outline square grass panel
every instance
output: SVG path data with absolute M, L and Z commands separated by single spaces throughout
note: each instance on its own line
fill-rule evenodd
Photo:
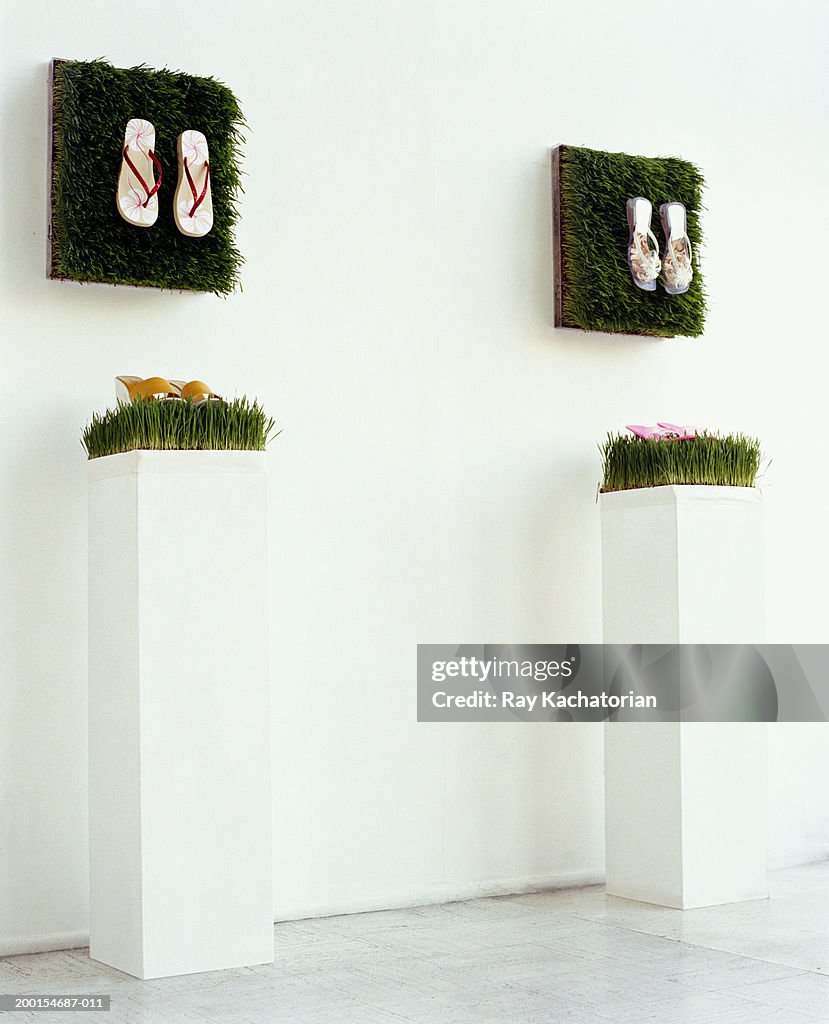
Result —
M 213 79 L 148 68 L 118 69 L 103 61 L 79 62 L 53 61 L 52 120 L 51 244 L 50 275 L 55 278 L 214 293 L 225 296 L 238 288 L 241 260 L 232 231 L 238 218 L 236 199 L 241 190 L 239 160 L 243 119 L 237 99 L 225 85 Z M 150 228 L 137 228 L 125 222 L 116 209 L 116 191 L 127 120 L 138 117 L 153 122 L 156 132 L 156 152 L 163 169 L 158 221 Z M 187 129 L 201 130 L 208 140 L 214 219 L 212 231 L 201 238 L 189 238 L 178 232 L 173 219 L 173 198 L 178 180 L 177 137 Z
M 651 158 L 561 145 L 553 153 L 556 326 L 599 332 L 665 337 L 702 335 L 707 304 L 699 261 L 701 196 L 704 183 L 700 170 L 688 161 L 675 158 Z M 645 292 L 635 286 L 627 262 L 629 231 L 626 213 L 627 199 L 638 195 L 652 200 L 654 211 L 652 229 L 663 252 L 665 242 L 659 216 L 660 203 L 679 200 L 686 206 L 688 231 L 693 251 L 694 278 L 687 293 L 675 297 L 667 294 L 659 281 L 655 292 Z

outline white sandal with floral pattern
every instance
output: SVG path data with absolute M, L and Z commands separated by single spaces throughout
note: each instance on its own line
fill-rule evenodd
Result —
M 190 237 L 204 237 L 213 227 L 213 211 L 210 181 L 210 169 L 208 143 L 203 133 L 195 130 L 187 130 L 178 137 L 177 143 L 179 167 L 179 176 L 174 198 L 173 212 L 176 225 L 181 232 Z
M 155 128 L 150 122 L 136 117 L 127 122 L 116 194 L 116 206 L 121 217 L 131 225 L 144 228 L 150 227 L 156 222 L 158 215 L 158 202 L 157 193 L 162 181 L 161 165 L 155 154 Z M 154 170 L 159 174 L 155 181 Z
M 651 291 L 656 290 L 656 283 L 661 267 L 658 242 L 651 229 L 652 207 L 651 201 L 643 197 L 635 197 L 627 200 L 627 216 L 630 232 L 627 253 L 628 263 L 634 283 L 642 290 Z
M 682 203 L 670 202 L 660 205 L 660 213 L 664 235 L 666 242 L 663 260 L 663 283 L 666 293 L 674 295 L 681 294 L 688 291 L 693 275 L 691 244 L 687 234 L 686 209 Z

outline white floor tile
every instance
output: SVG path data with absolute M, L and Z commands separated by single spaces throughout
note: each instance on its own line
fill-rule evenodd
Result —
M 779 964 L 797 970 L 829 974 L 829 870 L 823 864 L 772 874 L 770 899 L 685 911 L 681 911 L 606 896 L 601 888 L 568 891 L 567 902 L 573 917 L 661 937 Z M 544 905 L 539 896 L 515 897 L 527 905 Z
M 113 1000 L 110 1013 L 72 1015 L 71 1022 L 96 1021 L 100 1024 L 422 1024 L 819 1024 L 829 1024 L 829 865 L 819 865 L 773 875 L 770 900 L 683 912 L 607 897 L 601 887 L 472 900 L 461 903 L 276 924 L 274 964 L 143 982 L 90 960 L 86 950 L 0 958 L 0 993 L 108 993 Z M 3 1013 L 4 1020 L 34 1024 L 66 1024 L 66 1013 Z
M 581 965 L 550 977 L 537 976 L 530 981 L 522 980 L 520 985 L 542 991 L 558 994 L 568 1000 L 584 1006 L 598 1013 L 607 1015 L 627 1006 L 645 1007 L 657 1002 L 682 999 L 696 994 L 694 990 L 677 982 L 660 980 L 645 973 L 584 961 Z
M 405 1013 L 417 1024 L 507 1024 L 513 1022 L 524 1024 L 607 1024 L 607 1020 L 586 1008 L 570 1002 L 560 996 L 529 991 L 518 988 L 506 989 L 485 994 L 452 995 L 425 999 L 406 1007 Z
M 607 1011 L 607 1019 L 617 1024 L 814 1024 L 813 1018 L 788 1009 L 758 1004 L 720 993 L 708 992 L 698 992 L 670 1001 L 649 1001 L 645 1004 L 621 1006 Z
M 733 992 L 743 998 L 758 1001 L 762 1003 L 791 1009 L 801 1013 L 811 1015 L 814 1019 L 829 1018 L 829 976 L 814 974 L 802 974 L 794 977 L 760 982 L 742 987 Z

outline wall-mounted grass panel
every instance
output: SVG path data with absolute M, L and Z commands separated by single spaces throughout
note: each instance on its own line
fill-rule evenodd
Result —
M 553 152 L 554 278 L 555 326 L 595 332 L 666 337 L 702 335 L 704 326 L 706 302 L 699 257 L 701 196 L 704 183 L 700 170 L 690 162 L 676 158 L 653 158 L 560 145 Z M 659 283 L 655 292 L 645 292 L 635 286 L 626 260 L 629 235 L 626 211 L 627 199 L 641 195 L 653 201 L 654 216 L 652 226 L 663 252 L 665 242 L 658 214 L 660 204 L 673 201 L 684 203 L 687 213 L 687 230 L 694 254 L 694 276 L 689 290 L 683 295 L 668 295 Z
M 238 288 L 242 258 L 236 247 L 233 228 L 238 218 L 236 202 L 241 189 L 240 152 L 244 122 L 239 103 L 230 89 L 214 79 L 143 67 L 118 69 L 103 61 L 54 60 L 52 64 L 52 158 L 49 274 L 54 278 L 213 293 L 226 296 Z M 137 228 L 124 221 L 116 209 L 115 199 L 126 122 L 139 117 L 155 124 L 156 151 L 163 168 L 163 181 L 158 193 L 159 216 L 152 228 Z M 178 172 L 176 138 L 188 128 L 203 132 L 209 142 L 214 221 L 213 229 L 202 238 L 186 237 L 175 227 L 172 210 Z

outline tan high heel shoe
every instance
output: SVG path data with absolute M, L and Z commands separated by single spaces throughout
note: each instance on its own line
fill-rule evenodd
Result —
M 115 378 L 116 399 L 127 404 L 138 398 L 181 398 L 180 389 L 172 382 L 160 377 L 154 377 L 143 379 L 139 377 L 122 375 Z
M 179 397 L 184 400 L 189 400 L 196 404 L 200 404 L 205 401 L 212 400 L 223 400 L 204 381 L 198 380 L 194 380 L 187 382 L 178 380 L 174 380 L 170 383 L 179 389 Z

